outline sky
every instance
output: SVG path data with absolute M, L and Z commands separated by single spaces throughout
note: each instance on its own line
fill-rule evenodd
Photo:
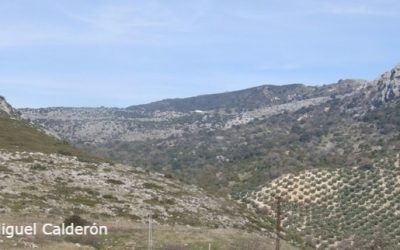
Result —
M 182 0 L 56 0 L 0 0 L 0 92 L 14 107 L 89 106 L 125 107 L 164 99 L 230 91 L 266 84 L 279 84 L 302 83 L 310 85 L 329 84 L 345 78 L 374 79 L 400 62 L 400 1 L 396 0 Z

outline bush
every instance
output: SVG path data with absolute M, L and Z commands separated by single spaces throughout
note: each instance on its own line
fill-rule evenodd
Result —
M 119 180 L 112 179 L 108 179 L 107 181 L 106 179 L 106 182 L 111 184 L 118 185 L 122 185 L 125 183 Z
M 86 226 L 91 224 L 91 223 L 84 219 L 83 219 L 78 215 L 73 215 L 65 219 L 63 223 L 67 226 L 72 225 L 74 225 L 74 227 L 79 226 Z
M 31 170 L 34 170 L 43 171 L 47 169 L 46 166 L 44 166 L 40 164 L 34 164 L 31 168 Z

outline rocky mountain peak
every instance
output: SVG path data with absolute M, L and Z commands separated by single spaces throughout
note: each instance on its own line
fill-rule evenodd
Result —
M 20 118 L 20 112 L 13 108 L 6 100 L 3 96 L 0 96 L 0 112 L 2 112 L 13 118 Z
M 400 96 L 400 64 L 399 64 L 394 67 L 394 68 L 389 71 L 388 71 L 381 75 L 381 77 L 376 80 L 375 81 L 376 84 L 378 89 L 378 95 L 376 101 L 381 102 L 379 103 L 384 103 L 388 102 L 393 99 Z

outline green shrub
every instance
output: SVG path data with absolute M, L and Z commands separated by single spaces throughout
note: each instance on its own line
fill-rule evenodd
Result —
M 92 224 L 86 220 L 82 218 L 78 215 L 73 215 L 71 216 L 66 218 L 63 223 L 67 226 L 72 225 L 75 227 L 78 226 L 86 226 Z
M 122 185 L 125 183 L 119 180 L 111 179 L 107 179 L 106 182 L 111 184 L 118 185 Z

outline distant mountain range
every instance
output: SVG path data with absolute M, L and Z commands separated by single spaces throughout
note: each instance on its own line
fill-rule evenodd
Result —
M 144 141 L 148 139 L 158 139 L 181 135 L 185 132 L 198 132 L 202 130 L 217 129 L 228 129 L 235 125 L 247 124 L 255 119 L 261 119 L 285 112 L 293 112 L 302 108 L 327 102 L 334 97 L 341 98 L 356 93 L 359 89 L 368 85 L 368 81 L 356 80 L 342 80 L 338 83 L 319 87 L 306 86 L 298 84 L 279 86 L 268 85 L 239 91 L 181 99 L 173 99 L 142 105 L 125 108 L 64 108 L 60 107 L 39 109 L 20 109 L 24 117 L 31 120 L 36 124 L 53 132 L 78 145 L 97 145 L 103 142 L 108 142 L 117 140 L 125 142 Z
M 182 112 L 189 112 L 199 110 L 204 111 L 221 110 L 241 112 L 292 102 L 321 97 L 329 96 L 334 89 L 337 94 L 344 94 L 350 92 L 354 86 L 350 86 L 359 81 L 348 80 L 339 82 L 342 84 L 334 84 L 322 87 L 308 86 L 301 84 L 294 84 L 281 86 L 273 85 L 266 85 L 237 91 L 218 94 L 206 95 L 181 99 L 169 99 L 148 104 L 128 107 L 129 110 L 152 112 L 160 111 L 163 112 L 169 111 Z
M 311 143 L 324 137 L 329 137 L 332 129 L 348 129 L 348 124 L 361 125 L 361 119 L 368 117 L 378 108 L 396 98 L 399 94 L 398 82 L 399 78 L 399 66 L 374 81 L 356 80 L 341 80 L 337 83 L 317 87 L 298 84 L 279 86 L 267 85 L 239 91 L 181 99 L 171 99 L 143 105 L 129 107 L 125 109 L 111 108 L 66 108 L 24 109 L 20 110 L 24 118 L 72 143 L 93 153 L 130 164 L 139 164 L 145 167 L 160 170 L 171 170 L 194 181 L 191 177 L 196 174 L 185 172 L 197 172 L 199 168 L 213 168 L 214 175 L 221 169 L 229 169 L 244 164 L 253 168 L 270 169 L 262 172 L 264 176 L 251 185 L 257 185 L 271 178 L 277 177 L 276 171 L 281 172 L 288 167 L 298 169 L 321 166 L 318 156 L 314 162 L 299 160 L 310 155 L 302 151 L 306 149 L 315 152 L 318 146 Z M 279 152 L 273 157 L 268 155 L 279 148 L 275 145 L 290 140 L 300 145 L 292 151 L 293 156 L 287 157 Z M 355 164 L 353 158 L 346 160 L 346 153 L 339 165 Z M 293 142 L 285 151 L 285 146 L 279 146 L 284 152 L 297 144 Z M 339 163 L 327 160 L 323 165 L 334 165 Z M 292 163 L 284 164 L 289 158 Z M 351 144 L 352 140 L 343 140 Z M 287 160 L 274 159 L 283 157 Z M 239 172 L 246 172 L 244 167 Z M 233 181 L 228 177 L 226 181 Z
M 311 173 L 321 177 L 325 172 L 347 185 L 353 185 L 352 180 L 360 182 L 361 174 L 355 173 L 353 178 L 344 178 L 341 171 L 371 171 L 376 174 L 397 164 L 400 145 L 400 64 L 374 80 L 341 80 L 336 83 L 322 86 L 309 86 L 298 84 L 279 86 L 267 85 L 239 91 L 180 99 L 172 99 L 126 108 L 70 108 L 20 109 L 22 117 L 91 153 L 129 164 L 174 175 L 185 182 L 199 185 L 209 191 L 223 195 L 227 194 L 236 199 L 248 203 L 251 209 L 268 208 L 271 204 L 269 198 L 263 199 L 263 195 L 277 192 L 275 188 L 285 184 L 285 195 L 295 189 L 279 180 L 283 177 L 294 183 L 293 176 Z M 299 223 L 295 227 L 289 223 L 286 227 L 309 238 L 309 244 L 319 246 L 334 247 L 356 236 L 367 238 L 377 231 L 364 231 L 365 227 L 357 227 L 360 231 L 346 231 L 347 235 L 336 236 L 333 231 L 340 231 L 336 224 L 322 230 L 329 233 L 320 234 L 313 231 L 317 227 Z M 312 209 L 314 203 L 288 199 L 289 204 Z M 400 189 L 388 192 L 387 202 L 394 202 Z M 386 226 L 383 222 L 377 221 L 377 226 L 385 233 L 389 232 L 391 227 Z M 364 185 L 357 185 L 348 192 L 359 193 Z M 394 206 L 389 209 L 396 210 L 389 219 L 394 219 L 400 208 Z M 335 189 L 328 200 L 342 194 Z M 345 211 L 338 209 L 337 216 L 348 216 Z M 390 244 L 398 244 L 400 239 L 395 238 Z M 308 187 L 301 189 L 301 195 L 306 197 L 305 191 Z M 310 219 L 301 213 L 297 218 Z M 321 180 L 319 184 L 330 180 Z M 386 176 L 379 180 L 386 181 Z

